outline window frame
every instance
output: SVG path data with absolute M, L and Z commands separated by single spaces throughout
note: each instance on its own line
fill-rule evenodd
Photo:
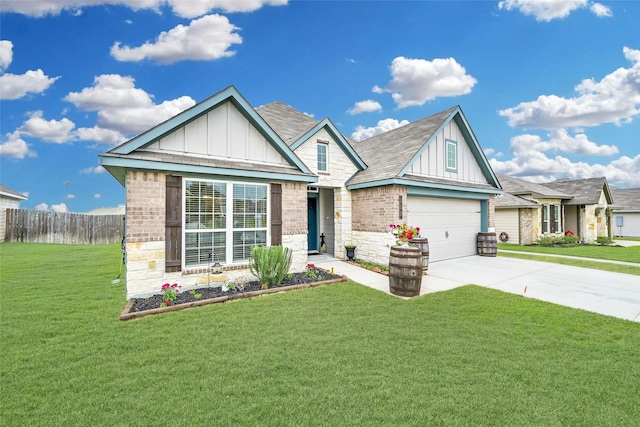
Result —
M 316 147 L 316 160 L 317 160 L 316 164 L 318 172 L 329 172 L 329 145 L 328 141 L 324 141 L 318 140 Z M 324 147 L 324 169 L 320 168 L 321 162 L 321 158 L 320 147 Z
M 449 172 L 458 172 L 458 142 L 454 140 L 449 139 L 445 139 L 445 170 Z M 449 147 L 453 147 L 453 153 L 450 154 Z M 454 161 L 453 162 L 453 166 L 450 165 L 450 160 Z
M 234 251 L 237 245 L 234 246 L 234 234 L 240 232 L 264 232 L 264 246 L 270 246 L 270 223 L 271 219 L 270 204 L 270 188 L 269 183 L 244 181 L 234 181 L 199 178 L 190 178 L 184 177 L 183 182 L 182 213 L 182 232 L 184 244 L 182 246 L 182 264 L 183 270 L 190 270 L 208 267 L 209 261 L 203 262 L 201 257 L 198 263 L 187 263 L 187 256 L 188 248 L 188 235 L 198 233 L 212 233 L 212 252 L 214 247 L 215 233 L 225 233 L 224 251 L 225 257 L 224 261 L 212 256 L 211 263 L 219 262 L 223 265 L 235 265 L 248 263 L 248 256 L 240 259 L 234 259 Z M 215 228 L 215 221 L 211 222 L 212 228 L 187 228 L 187 217 L 194 214 L 187 211 L 187 186 L 195 183 L 211 184 L 215 190 L 216 184 L 225 186 L 224 202 L 222 208 L 225 224 L 224 228 Z M 244 210 L 240 212 L 234 209 L 234 186 L 243 186 L 246 193 L 246 186 L 253 186 L 264 189 L 265 196 L 263 209 L 254 215 L 265 215 L 259 220 L 263 227 L 236 227 L 235 217 L 242 214 L 245 218 L 249 214 Z M 212 202 L 210 216 L 214 218 L 215 206 Z M 261 199 L 257 197 L 254 201 L 257 207 Z M 243 206 L 246 206 L 247 197 L 245 193 Z M 200 243 L 197 248 L 200 249 Z

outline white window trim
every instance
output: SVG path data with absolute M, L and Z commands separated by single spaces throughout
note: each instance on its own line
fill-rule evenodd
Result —
M 449 172 L 458 172 L 458 142 L 450 139 L 445 139 L 445 170 Z M 449 166 L 449 146 L 453 146 L 455 151 L 455 155 L 454 159 L 455 165 L 454 167 Z
M 316 165 L 319 173 L 320 172 L 329 172 L 329 142 L 327 141 L 319 140 L 317 141 L 316 152 Z M 319 147 L 324 145 L 325 149 L 325 164 L 326 168 L 324 169 L 320 169 L 319 166 L 318 156 L 319 152 Z
M 226 234 L 225 243 L 225 255 L 226 261 L 221 265 L 238 265 L 247 264 L 249 260 L 233 261 L 233 235 L 234 231 L 256 231 L 265 230 L 265 228 L 247 228 L 237 229 L 233 228 L 233 184 L 248 185 L 260 185 L 265 186 L 267 191 L 266 212 L 267 217 L 266 222 L 266 245 L 270 247 L 271 237 L 271 202 L 270 185 L 262 182 L 215 180 L 195 177 L 193 178 L 185 177 L 182 181 L 182 222 L 182 252 L 181 256 L 182 270 L 185 271 L 208 267 L 208 264 L 186 265 L 186 234 L 200 232 L 221 232 L 222 229 L 187 229 L 186 224 L 186 192 L 187 182 L 194 181 L 211 183 L 226 184 L 226 202 L 225 206 L 226 214 L 226 226 L 224 230 Z M 217 261 L 213 259 L 211 261 L 212 265 Z

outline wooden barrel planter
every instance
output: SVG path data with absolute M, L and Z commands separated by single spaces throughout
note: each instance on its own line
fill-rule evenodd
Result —
M 428 269 L 429 257 L 429 242 L 427 238 L 414 238 L 409 241 L 416 246 L 421 250 L 422 258 L 422 269 L 425 275 Z
M 389 262 L 389 278 L 390 292 L 395 295 L 406 297 L 411 297 L 419 295 L 422 281 L 422 253 L 419 247 L 401 246 L 391 246 Z
M 479 232 L 477 238 L 477 249 L 478 255 L 482 256 L 495 257 L 497 254 L 497 238 L 495 232 Z

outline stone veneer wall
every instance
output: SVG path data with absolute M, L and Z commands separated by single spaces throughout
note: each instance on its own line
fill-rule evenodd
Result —
M 534 243 L 533 222 L 533 213 L 538 210 L 534 209 L 521 208 L 517 211 L 519 211 L 519 219 L 520 223 L 519 228 L 520 240 L 519 244 L 525 245 L 529 245 Z
M 182 286 L 182 291 L 205 285 L 219 286 L 226 281 L 254 280 L 246 265 L 231 265 L 223 268 L 222 273 L 216 274 L 210 273 L 206 268 L 202 268 L 170 273 L 165 272 L 165 238 L 166 182 L 164 174 L 148 172 L 128 171 L 126 179 L 127 223 L 127 241 L 126 245 L 127 257 L 126 270 L 127 298 L 141 297 L 159 293 L 163 283 L 176 283 Z M 306 183 L 282 183 L 283 239 L 283 246 L 288 247 L 294 251 L 291 271 L 303 271 L 307 263 L 307 236 Z
M 293 252 L 293 256 L 292 265 L 289 271 L 296 272 L 303 271 L 306 267 L 308 259 L 307 250 L 308 252 L 307 239 L 308 230 L 307 223 L 307 187 L 306 183 L 282 183 L 282 246 L 290 248 Z
M 495 232 L 495 207 L 496 195 L 492 195 L 489 197 L 488 204 L 488 231 L 491 232 Z
M 389 225 L 393 223 L 401 223 L 406 222 L 407 214 L 407 193 L 405 187 L 395 186 L 385 186 L 351 191 L 352 211 L 352 243 L 357 245 L 355 255 L 359 259 L 384 265 L 388 264 L 390 247 L 396 242 L 390 231 Z M 402 219 L 400 215 L 399 196 L 402 196 Z

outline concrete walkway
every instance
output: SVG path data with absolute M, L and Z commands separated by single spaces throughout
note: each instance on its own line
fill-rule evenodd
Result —
M 468 284 L 473 284 L 541 300 L 569 307 L 581 309 L 640 323 L 640 276 L 631 275 L 557 264 L 503 257 L 490 257 L 470 256 L 461 258 L 431 263 L 427 274 L 422 281 L 421 295 L 440 291 L 444 291 Z M 354 281 L 389 294 L 388 277 L 325 255 L 311 255 L 308 262 L 328 270 L 334 269 L 335 273 L 345 275 Z

